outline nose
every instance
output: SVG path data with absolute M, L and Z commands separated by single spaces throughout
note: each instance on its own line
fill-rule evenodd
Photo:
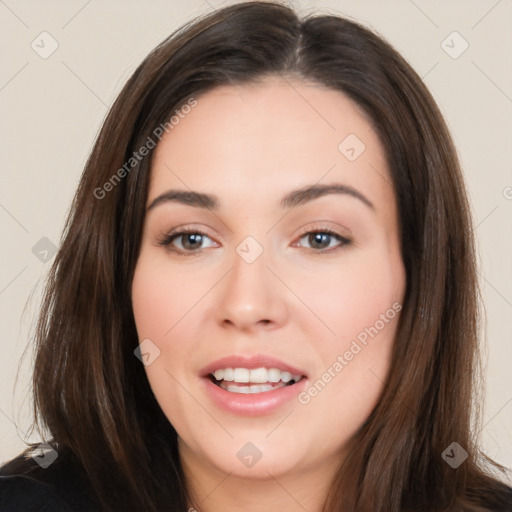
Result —
M 216 311 L 217 321 L 225 328 L 230 328 L 248 332 L 263 328 L 269 330 L 282 326 L 287 321 L 288 311 L 286 300 L 286 292 L 283 285 L 276 276 L 267 266 L 267 259 L 264 250 L 255 261 L 248 262 L 237 253 L 234 257 L 232 268 L 223 281 Z

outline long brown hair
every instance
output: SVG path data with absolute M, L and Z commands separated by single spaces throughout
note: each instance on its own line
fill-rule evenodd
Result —
M 385 148 L 398 205 L 402 255 L 408 281 L 388 378 L 378 405 L 351 441 L 325 504 L 325 511 L 354 511 L 447 510 L 488 511 L 507 507 L 506 488 L 482 465 L 503 469 L 479 452 L 476 421 L 471 409 L 479 379 L 478 351 L 479 304 L 471 217 L 459 163 L 447 128 L 433 98 L 416 73 L 388 43 L 368 29 L 352 21 L 332 15 L 311 15 L 301 20 L 291 8 L 271 2 L 246 2 L 227 7 L 188 23 L 155 48 L 133 74 L 111 108 L 87 161 L 49 278 L 36 334 L 37 352 L 33 377 L 35 424 L 60 455 L 68 454 L 81 464 L 95 494 L 105 510 L 185 511 L 189 502 L 177 446 L 177 434 L 161 410 L 149 386 L 142 363 L 133 355 L 138 343 L 130 297 L 132 279 L 139 252 L 149 182 L 152 148 L 144 159 L 133 156 L 182 105 L 219 85 L 250 83 L 269 75 L 298 78 L 344 92 L 365 112 L 373 124 Z M 454 441 L 468 452 L 468 459 L 454 470 L 441 455 Z

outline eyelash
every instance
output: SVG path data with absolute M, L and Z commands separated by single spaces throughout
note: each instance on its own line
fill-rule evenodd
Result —
M 186 228 L 177 232 L 163 235 L 157 242 L 158 245 L 166 248 L 170 252 L 182 256 L 191 256 L 199 254 L 202 249 L 191 251 L 183 251 L 172 246 L 172 242 L 176 239 L 188 234 L 193 234 L 205 237 L 210 238 L 207 234 L 199 230 L 191 228 Z M 344 237 L 333 231 L 327 228 L 325 229 L 310 230 L 302 233 L 299 237 L 299 241 L 307 235 L 316 234 L 326 234 L 337 239 L 340 243 L 339 245 L 326 249 L 322 249 L 318 250 L 314 249 L 310 249 L 310 250 L 319 254 L 323 254 L 330 253 L 348 246 L 352 243 L 351 239 Z

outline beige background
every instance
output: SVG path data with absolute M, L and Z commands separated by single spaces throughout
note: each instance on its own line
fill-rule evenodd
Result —
M 18 373 L 20 359 L 29 340 L 38 309 L 42 284 L 51 260 L 43 263 L 31 250 L 44 236 L 58 246 L 61 229 L 83 166 L 101 122 L 119 90 L 147 53 L 173 30 L 192 17 L 230 3 L 215 0 L 179 1 L 40 1 L 0 0 L 0 45 L 2 56 L 0 91 L 2 162 L 0 189 L 0 231 L 2 244 L 0 274 L 0 307 L 3 355 L 0 359 L 0 463 L 14 456 L 24 447 L 23 439 L 38 440 L 28 432 L 31 416 L 30 373 L 32 352 L 29 348 Z M 487 325 L 484 339 L 487 349 L 487 387 L 482 434 L 483 444 L 489 455 L 512 468 L 512 146 L 512 2 L 508 0 L 457 0 L 445 1 L 410 0 L 304 1 L 289 2 L 305 12 L 315 10 L 345 14 L 376 29 L 397 48 L 425 80 L 446 117 L 460 154 L 473 206 L 480 257 L 480 275 L 487 313 Z M 51 50 L 51 37 L 59 44 L 57 50 L 45 60 L 31 48 L 32 41 L 39 52 Z M 453 59 L 464 47 L 466 40 L 469 46 L 465 52 Z M 39 36 L 45 30 L 51 36 Z

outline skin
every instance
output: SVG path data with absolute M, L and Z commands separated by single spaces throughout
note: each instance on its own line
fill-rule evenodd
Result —
M 332 366 L 364 329 L 371 326 L 396 303 L 401 304 L 405 293 L 405 272 L 399 248 L 399 232 L 396 201 L 381 143 L 370 123 L 354 103 L 338 91 L 292 79 L 268 78 L 252 85 L 219 87 L 197 98 L 198 104 L 160 141 L 154 153 L 147 205 L 168 189 L 191 190 L 216 195 L 221 205 L 217 212 L 175 202 L 162 203 L 148 211 L 132 289 L 133 309 L 140 341 L 149 338 L 161 354 L 145 368 L 149 383 L 166 417 L 178 432 L 180 452 L 190 488 L 201 511 L 320 511 L 328 489 L 343 455 L 343 446 L 368 417 L 378 401 L 389 366 L 399 313 L 384 326 L 338 373 Z M 308 377 L 306 389 L 330 369 L 335 376 L 306 405 L 293 398 L 274 413 L 245 417 L 220 410 L 204 391 L 199 371 L 212 361 L 230 354 L 269 354 L 304 370 Z M 375 205 L 373 210 L 357 198 L 344 194 L 328 194 L 287 210 L 278 203 L 289 191 L 316 183 L 351 185 Z M 190 227 L 207 235 L 198 241 L 186 236 L 173 240 L 173 247 L 189 253 L 181 256 L 158 244 L 160 239 L 177 228 Z M 247 236 L 252 236 L 264 250 L 254 262 L 248 264 L 235 250 Z M 352 162 L 337 147 L 351 132 L 364 142 L 365 150 Z M 263 457 L 248 469 L 236 455 L 248 441 L 257 446 Z M 335 236 L 321 240 L 303 233 L 327 228 L 352 241 L 344 246 Z

